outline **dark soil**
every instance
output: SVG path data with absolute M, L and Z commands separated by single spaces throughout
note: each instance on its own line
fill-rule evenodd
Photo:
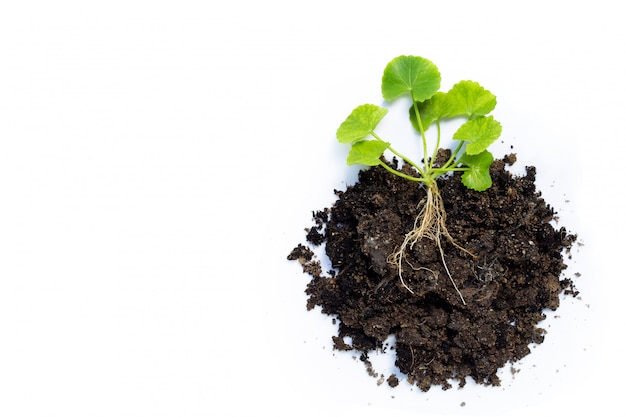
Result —
M 566 266 L 563 259 L 576 239 L 563 228 L 557 229 L 552 225 L 555 212 L 541 197 L 535 186 L 535 168 L 527 167 L 525 176 L 514 176 L 504 168 L 516 160 L 513 153 L 493 163 L 491 171 L 493 186 L 485 192 L 475 192 L 463 187 L 458 174 L 439 180 L 438 184 L 447 212 L 447 229 L 455 241 L 473 254 L 475 258 L 442 239 L 447 266 L 466 303 L 462 302 L 444 268 L 436 244 L 427 238 L 416 244 L 405 260 L 403 278 L 414 293 L 409 292 L 398 279 L 398 271 L 387 263 L 387 257 L 401 244 L 405 234 L 413 228 L 419 202 L 426 193 L 418 184 L 399 178 L 378 167 L 362 171 L 356 184 L 343 191 L 334 191 L 338 198 L 333 207 L 313 212 L 315 225 L 307 230 L 307 240 L 312 247 L 323 244 L 334 270 L 324 273 L 312 250 L 301 243 L 289 254 L 288 259 L 299 260 L 304 270 L 313 277 L 306 289 L 309 310 L 319 305 L 323 313 L 336 317 L 339 323 L 338 334 L 333 336 L 335 349 L 356 351 L 368 365 L 368 353 L 376 349 L 395 355 L 397 367 L 403 375 L 393 375 L 386 380 L 392 386 L 398 385 L 398 376 L 425 391 L 435 384 L 447 389 L 455 379 L 463 386 L 469 376 L 479 384 L 499 385 L 498 369 L 529 354 L 529 344 L 542 342 L 546 332 L 537 325 L 545 318 L 544 310 L 558 308 L 560 293 L 577 294 L 570 279 L 560 278 Z M 391 334 L 396 336 L 395 350 L 388 349 L 384 343 Z

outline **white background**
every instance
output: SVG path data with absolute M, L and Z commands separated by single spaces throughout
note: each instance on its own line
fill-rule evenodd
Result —
M 342 412 L 370 415 L 507 415 L 599 413 L 619 406 L 624 362 L 611 356 L 622 353 L 624 274 L 622 267 L 624 222 L 616 197 L 620 194 L 626 64 L 622 56 L 626 35 L 617 2 L 363 1 L 265 2 L 105 1 L 3 1 L 0 7 L 0 416 L 218 416 L 290 413 L 297 415 L 338 415 Z M 567 277 L 579 273 L 580 300 L 565 299 L 560 309 L 546 320 L 547 339 L 522 361 L 514 378 L 504 368 L 502 388 L 469 385 L 460 390 L 420 392 L 403 381 L 395 390 L 377 384 L 350 355 L 332 352 L 329 341 L 336 326 L 318 311 L 306 312 L 304 289 L 308 278 L 286 255 L 303 237 L 312 212 L 334 202 L 333 188 L 342 189 L 356 179 L 356 169 L 344 166 L 347 149 L 333 139 L 337 126 L 358 103 L 382 104 L 379 81 L 388 60 L 401 54 L 422 55 L 440 67 L 443 89 L 462 79 L 475 79 L 499 97 L 495 115 L 505 129 L 493 153 L 518 152 L 518 167 L 536 165 L 539 189 L 560 214 L 559 224 L 578 234 L 585 246 L 575 246 Z

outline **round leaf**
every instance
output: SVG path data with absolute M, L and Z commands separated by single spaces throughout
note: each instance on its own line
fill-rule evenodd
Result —
M 410 93 L 412 100 L 421 102 L 430 98 L 439 90 L 441 78 L 437 67 L 430 61 L 424 58 L 416 56 L 399 56 L 391 61 L 384 70 L 382 81 L 382 93 L 385 100 L 392 100 L 406 93 Z
M 449 115 L 451 110 L 448 103 L 447 94 L 442 92 L 438 92 L 429 99 L 416 104 L 419 112 L 424 131 L 428 129 L 432 123 L 437 121 Z M 409 118 L 414 128 L 419 132 L 419 127 L 417 123 L 414 106 L 411 106 L 409 110 Z
M 382 118 L 387 114 L 388 110 L 384 108 L 371 104 L 365 104 L 357 107 L 352 112 L 340 126 L 337 131 L 336 136 L 339 142 L 350 144 L 362 139 L 371 134 Z
M 459 162 L 469 168 L 461 176 L 462 183 L 468 188 L 478 191 L 483 191 L 491 187 L 492 183 L 489 170 L 494 159 L 492 154 L 488 151 L 484 151 L 477 155 L 471 155 L 465 154 L 460 158 Z
M 496 97 L 492 93 L 485 89 L 476 82 L 467 80 L 456 83 L 448 93 L 448 99 L 449 103 L 452 107 L 451 112 L 454 115 L 460 115 L 464 114 L 468 116 L 479 115 L 485 115 L 491 112 L 496 107 Z
M 466 153 L 470 155 L 476 155 L 482 152 L 498 138 L 502 131 L 501 124 L 492 117 L 494 116 L 480 116 L 466 122 L 460 126 L 453 136 L 453 139 L 466 141 L 469 142 L 466 148 Z
M 348 155 L 347 160 L 347 165 L 360 164 L 370 166 L 376 166 L 380 164 L 380 158 L 384 152 L 390 145 L 390 143 L 377 140 L 365 140 L 354 143 Z

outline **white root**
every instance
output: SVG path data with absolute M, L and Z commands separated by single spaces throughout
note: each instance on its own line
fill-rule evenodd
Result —
M 414 227 L 410 232 L 406 234 L 402 246 L 388 257 L 388 262 L 398 268 L 398 273 L 401 283 L 409 292 L 414 293 L 404 280 L 402 274 L 403 268 L 402 264 L 408 249 L 412 250 L 415 243 L 423 238 L 427 238 L 435 242 L 439 250 L 443 266 L 450 280 L 464 305 L 466 305 L 465 301 L 452 276 L 446 263 L 443 248 L 441 242 L 441 236 L 445 236 L 454 246 L 474 257 L 473 254 L 456 243 L 449 233 L 446 227 L 446 214 L 442 198 L 435 183 L 433 186 L 427 188 L 426 198 L 419 202 L 419 206 L 420 210 L 415 220 Z

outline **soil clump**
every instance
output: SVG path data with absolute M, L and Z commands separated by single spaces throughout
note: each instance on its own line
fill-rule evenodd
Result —
M 504 167 L 515 162 L 515 154 L 494 161 L 491 169 L 492 187 L 483 192 L 468 190 L 461 182 L 459 173 L 438 179 L 438 187 L 445 205 L 447 230 L 453 238 L 474 257 L 442 238 L 446 264 L 463 298 L 459 296 L 442 264 L 440 252 L 433 240 L 422 239 L 408 252 L 403 265 L 403 279 L 410 291 L 399 281 L 397 268 L 388 263 L 388 256 L 402 244 L 405 234 L 413 228 L 418 206 L 426 191 L 419 184 L 391 175 L 379 166 L 361 171 L 357 183 L 343 191 L 334 190 L 338 198 L 333 206 L 313 213 L 314 225 L 307 229 L 307 245 L 299 244 L 287 258 L 300 261 L 304 271 L 312 277 L 306 288 L 308 310 L 320 305 L 323 313 L 338 318 L 338 334 L 333 336 L 335 349 L 356 351 L 363 361 L 368 363 L 368 353 L 374 350 L 385 350 L 388 336 L 395 335 L 395 362 L 402 378 L 426 391 L 436 384 L 447 390 L 455 379 L 462 388 L 469 376 L 479 384 L 500 385 L 497 371 L 508 363 L 517 361 L 530 353 L 529 345 L 542 343 L 546 332 L 539 325 L 546 309 L 557 310 L 562 293 L 577 295 L 573 282 L 561 275 L 566 266 L 564 259 L 577 237 L 554 225 L 555 210 L 544 201 L 535 186 L 535 167 L 526 167 L 526 175 L 514 176 Z M 323 244 L 333 269 L 324 273 L 309 244 L 315 247 Z M 398 376 L 392 375 L 388 380 L 389 385 L 398 386 Z M 389 163 L 396 169 L 410 169 L 394 160 Z M 445 158 L 450 151 L 440 151 L 439 158 Z

